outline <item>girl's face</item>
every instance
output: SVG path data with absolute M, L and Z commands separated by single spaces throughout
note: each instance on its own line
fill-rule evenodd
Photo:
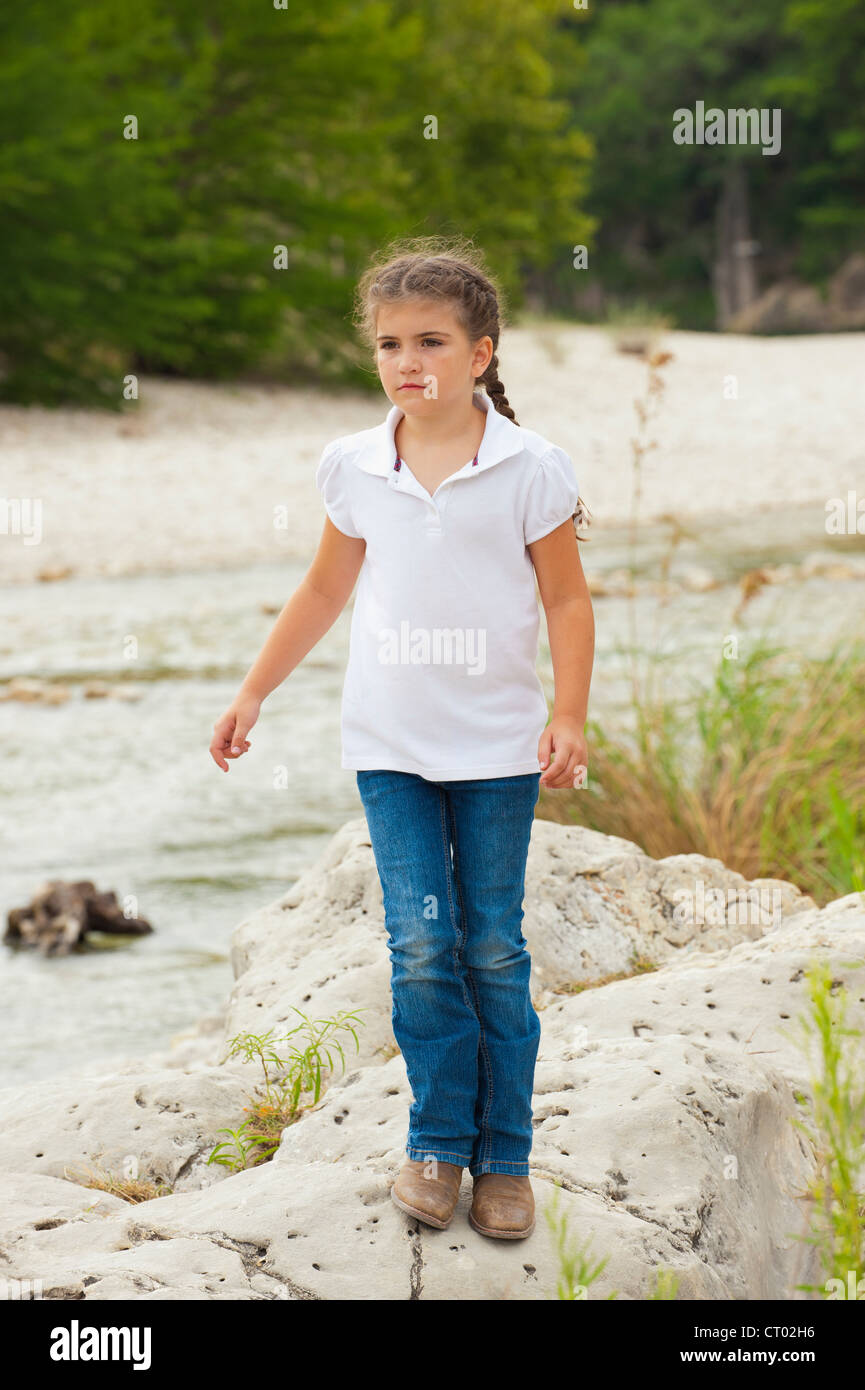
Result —
M 494 353 L 490 336 L 481 337 L 473 346 L 449 305 L 439 300 L 414 299 L 396 304 L 383 304 L 378 311 L 376 361 L 383 388 L 388 398 L 408 414 L 427 415 L 452 405 L 463 405 L 474 389 L 476 378 L 482 375 Z

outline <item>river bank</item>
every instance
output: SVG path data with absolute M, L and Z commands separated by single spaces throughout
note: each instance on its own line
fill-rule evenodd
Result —
M 43 532 L 37 545 L 11 535 L 0 549 L 0 582 L 30 582 L 41 572 L 69 570 L 79 577 L 182 571 L 284 560 L 309 561 L 324 517 L 312 474 L 327 440 L 380 423 L 390 407 L 386 397 L 261 385 L 225 385 L 143 377 L 138 404 L 121 416 L 79 410 L 2 407 L 0 421 L 5 497 L 41 499 Z M 661 342 L 674 358 L 662 371 L 666 386 L 660 416 L 649 432 L 659 445 L 644 461 L 640 518 L 723 516 L 740 519 L 744 537 L 755 513 L 796 506 L 814 512 L 823 527 L 826 502 L 864 484 L 865 395 L 860 388 L 864 333 L 773 339 L 671 332 Z M 509 330 L 502 349 L 502 378 L 519 422 L 557 442 L 571 454 L 584 499 L 598 526 L 623 525 L 630 517 L 632 486 L 631 438 L 635 429 L 634 400 L 645 392 L 646 364 L 616 350 L 604 330 L 546 324 Z
M 9 699 L 0 703 L 5 728 L 0 913 L 24 903 L 46 878 L 93 879 L 99 888 L 134 896 L 154 935 L 57 961 L 6 949 L 0 967 L 0 1003 L 9 1026 L 0 1085 L 40 1078 L 169 1045 L 171 1036 L 214 1007 L 230 987 L 229 940 L 234 925 L 288 887 L 328 835 L 361 809 L 353 776 L 339 767 L 339 709 L 352 606 L 267 704 L 252 735 L 253 753 L 222 775 L 206 753 L 213 721 L 225 707 L 313 554 L 324 516 L 312 475 L 324 441 L 383 418 L 383 403 L 289 390 L 144 380 L 141 414 L 122 418 L 72 411 L 0 409 L 5 495 L 42 498 L 44 533 L 38 546 L 7 535 L 0 558 L 0 698 L 16 679 L 47 684 L 61 701 Z M 615 353 L 599 329 L 513 329 L 504 378 L 519 418 L 569 447 L 595 521 L 581 555 L 596 597 L 597 649 L 590 713 L 609 726 L 629 719 L 630 602 L 622 579 L 635 561 L 638 646 L 663 652 L 667 679 L 678 690 L 709 677 L 740 601 L 742 576 L 769 565 L 781 581 L 762 586 L 733 624 L 745 643 L 763 635 L 815 655 L 860 623 L 865 537 L 827 535 L 824 500 L 854 487 L 865 424 L 865 398 L 852 387 L 864 335 L 769 341 L 671 333 L 664 342 L 675 354 L 645 478 L 636 553 L 629 546 L 631 397 L 643 389 L 645 365 Z M 721 368 L 740 374 L 739 402 L 721 400 Z M 542 617 L 538 670 L 550 694 L 553 680 Z M 674 527 L 676 523 L 669 600 L 657 586 Z M 286 506 L 287 527 L 273 526 L 277 505 Z M 130 699 L 92 693 L 95 682 Z

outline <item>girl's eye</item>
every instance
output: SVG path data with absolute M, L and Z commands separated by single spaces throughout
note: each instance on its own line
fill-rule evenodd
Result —
M 434 338 L 425 338 L 421 340 L 423 344 L 428 344 L 432 346 L 438 346 L 442 345 L 442 341 Z M 380 349 L 383 351 L 393 348 L 397 345 L 392 341 L 385 341 L 380 344 Z

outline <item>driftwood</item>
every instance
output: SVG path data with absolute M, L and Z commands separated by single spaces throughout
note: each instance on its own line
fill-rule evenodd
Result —
M 68 882 L 55 880 L 45 883 L 26 907 L 11 909 L 8 913 L 4 942 L 35 947 L 44 955 L 67 955 L 92 931 L 129 935 L 143 935 L 153 931 L 152 925 L 143 918 L 125 917 L 113 891 L 98 892 L 91 881 Z

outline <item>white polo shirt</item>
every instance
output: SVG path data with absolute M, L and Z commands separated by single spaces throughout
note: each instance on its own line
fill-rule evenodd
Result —
M 474 402 L 488 417 L 477 456 L 441 483 L 432 497 L 398 458 L 393 436 L 403 411 L 394 404 L 381 425 L 333 440 L 324 449 L 314 477 L 329 517 L 340 532 L 367 541 L 352 614 L 349 657 L 342 694 L 342 768 L 391 769 L 418 774 L 428 780 L 480 779 L 540 772 L 536 746 L 548 719 L 546 700 L 536 669 L 539 616 L 534 567 L 526 547 L 575 515 L 579 493 L 571 459 L 562 449 L 497 412 L 485 392 L 475 392 Z

